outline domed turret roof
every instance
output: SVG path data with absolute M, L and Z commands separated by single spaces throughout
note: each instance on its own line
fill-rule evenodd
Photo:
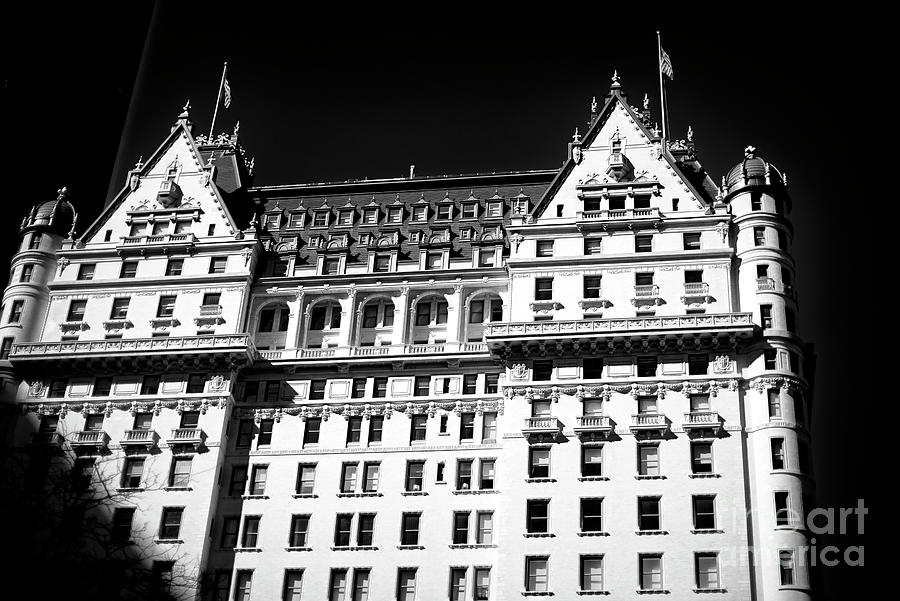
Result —
M 750 186 L 771 186 L 785 188 L 784 176 L 776 167 L 757 155 L 755 146 L 748 146 L 745 150 L 745 159 L 733 167 L 724 178 L 723 184 L 726 197 L 730 197 L 740 189 Z
M 45 226 L 52 232 L 64 236 L 68 235 L 74 224 L 76 213 L 74 208 L 68 199 L 69 194 L 66 188 L 61 188 L 55 200 L 49 200 L 34 206 L 23 222 L 23 227 Z

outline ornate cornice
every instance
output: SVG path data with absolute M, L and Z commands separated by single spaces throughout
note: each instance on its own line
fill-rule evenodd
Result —
M 157 415 L 164 409 L 174 409 L 179 415 L 184 411 L 198 410 L 204 414 L 213 407 L 225 410 L 229 403 L 229 397 L 223 396 L 215 398 L 158 400 L 153 402 L 123 401 L 111 401 L 104 403 L 82 403 L 78 404 L 65 402 L 24 403 L 20 405 L 22 413 L 35 413 L 39 415 L 57 415 L 63 419 L 68 412 L 87 414 L 104 413 L 107 417 L 111 416 L 114 410 L 120 410 L 129 411 L 133 416 L 137 413 L 152 412 Z
M 357 415 L 366 419 L 372 416 L 382 416 L 389 420 L 394 413 L 403 413 L 408 416 L 425 414 L 432 418 L 437 416 L 439 410 L 452 411 L 458 415 L 464 412 L 473 412 L 479 415 L 486 411 L 490 412 L 495 411 L 502 416 L 504 411 L 504 399 L 494 400 L 460 401 L 451 402 L 405 403 L 398 402 L 308 405 L 287 407 L 259 408 L 249 407 L 236 407 L 235 414 L 239 417 L 252 417 L 257 422 L 262 419 L 273 419 L 278 423 L 286 415 L 299 417 L 303 420 L 310 418 L 321 418 L 326 422 L 331 415 L 343 416 L 345 420 Z

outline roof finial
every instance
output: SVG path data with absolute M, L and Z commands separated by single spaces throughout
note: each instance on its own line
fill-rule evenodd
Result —
M 614 74 L 612 77 L 612 83 L 611 87 L 614 88 L 619 88 L 620 86 L 620 82 L 619 84 L 620 79 L 618 75 L 617 70 L 614 70 Z
M 179 118 L 185 118 L 189 117 L 189 113 L 191 108 L 189 98 L 186 102 L 186 103 L 182 109 L 182 113 L 179 116 Z
M 238 136 L 240 128 L 240 121 L 238 120 L 235 125 L 233 132 L 233 136 Z
M 140 156 L 136 163 L 135 164 L 134 168 L 137 169 L 141 169 L 143 166 L 142 158 L 143 158 L 141 154 Z
M 67 189 L 68 188 L 64 186 L 58 190 L 57 202 L 58 201 L 65 200 L 69 195 L 69 193 Z
M 645 110 L 649 110 L 649 103 L 650 105 L 649 97 L 647 93 L 645 93 L 643 100 L 643 109 Z
M 692 143 L 694 134 L 691 125 L 688 126 L 687 135 L 687 141 Z
M 592 99 L 591 106 L 591 111 L 592 115 L 597 113 L 598 105 L 597 100 L 595 95 Z
M 580 141 L 581 136 L 580 136 L 578 128 L 576 126 L 575 131 L 575 132 L 573 136 L 573 142 L 576 143 L 580 143 L 581 139 Z
M 756 147 L 752 145 L 748 145 L 745 149 L 745 157 L 749 159 L 750 158 L 754 158 L 756 153 Z

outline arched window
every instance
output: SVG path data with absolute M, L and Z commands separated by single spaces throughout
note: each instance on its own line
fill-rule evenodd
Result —
M 366 303 L 363 308 L 361 328 L 365 329 L 388 327 L 393 326 L 394 322 L 394 304 L 389 300 L 383 299 L 381 300 L 374 300 Z
M 326 301 L 316 305 L 311 309 L 310 314 L 309 329 L 312 331 L 331 330 L 338 329 L 341 323 L 341 307 L 337 302 L 331 301 Z
M 416 309 L 415 324 L 417 327 L 435 325 L 443 325 L 447 323 L 448 311 L 448 305 L 447 301 L 436 297 L 431 297 L 417 302 Z
M 269 305 L 260 310 L 257 331 L 261 333 L 276 332 L 286 332 L 288 328 L 289 312 L 288 306 L 283 303 L 273 305 Z

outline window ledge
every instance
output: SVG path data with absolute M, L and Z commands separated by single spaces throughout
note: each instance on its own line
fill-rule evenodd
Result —
M 292 552 L 299 552 L 312 551 L 312 547 L 287 547 L 286 546 L 285 551 Z
M 776 525 L 774 530 L 779 531 L 787 531 L 806 532 L 807 528 L 803 525 L 795 525 Z
M 526 478 L 525 481 L 527 483 L 554 483 L 558 481 L 554 478 L 546 477 L 544 478 Z
M 667 535 L 669 531 L 661 530 L 638 530 L 634 532 L 638 535 Z
M 797 584 L 793 585 L 780 585 L 777 590 L 786 590 L 807 591 L 811 591 L 810 587 L 806 585 Z
M 608 591 L 604 590 L 599 591 L 589 590 L 579 590 L 575 593 L 582 596 L 599 595 L 607 595 L 612 594 Z
M 402 491 L 401 494 L 403 496 L 426 496 L 429 494 L 425 491 Z
M 165 492 L 166 491 L 193 491 L 192 487 L 187 486 L 183 487 L 171 486 L 164 487 Z
M 555 534 L 551 533 L 525 533 L 522 535 L 526 538 L 550 538 L 555 537 Z
M 667 477 L 663 475 L 635 475 L 635 480 L 657 480 L 666 479 Z
M 292 494 L 292 498 L 318 498 L 318 495 L 314 493 L 295 493 L 297 494 Z
M 348 492 L 341 492 L 336 494 L 337 497 L 344 498 L 370 497 L 380 497 L 384 494 L 377 492 L 358 492 L 354 493 Z
M 181 544 L 184 542 L 183 539 L 176 538 L 172 539 L 154 538 L 154 543 L 159 544 Z
M 687 476 L 690 478 L 721 478 L 722 476 L 717 473 L 692 473 Z
M 237 553 L 255 553 L 262 552 L 262 549 L 258 547 L 237 547 L 233 550 Z
M 607 536 L 611 536 L 608 532 L 604 531 L 581 531 L 576 533 L 578 535 L 576 536 L 585 537 Z
M 549 596 L 553 596 L 555 593 L 548 591 L 522 591 L 521 594 L 523 596 L 530 597 Z
M 146 489 L 143 487 L 120 487 L 115 489 L 117 493 L 127 493 L 144 492 Z
M 397 549 L 400 550 L 421 550 L 425 549 L 425 545 L 397 545 Z
M 249 500 L 258 499 L 266 500 L 269 499 L 269 495 L 242 495 L 241 498 L 245 500 Z
M 496 494 L 500 491 L 496 489 L 463 489 L 461 490 L 453 490 L 451 494 L 460 495 L 468 495 L 491 494 Z
M 378 550 L 378 546 L 331 546 L 331 551 L 373 551 Z
M 724 531 L 720 529 L 712 528 L 706 528 L 702 529 L 691 529 L 692 534 L 711 534 L 724 533 Z
M 670 591 L 667 589 L 637 589 L 636 592 L 638 594 L 670 594 Z
M 493 548 L 497 548 L 497 544 L 450 544 L 448 548 L 455 549 L 478 549 Z
M 702 589 L 698 588 L 694 588 L 693 591 L 695 593 L 726 593 L 728 589 L 722 588 L 706 588 Z
M 581 476 L 576 479 L 581 482 L 590 481 L 608 481 L 610 477 L 602 476 Z

